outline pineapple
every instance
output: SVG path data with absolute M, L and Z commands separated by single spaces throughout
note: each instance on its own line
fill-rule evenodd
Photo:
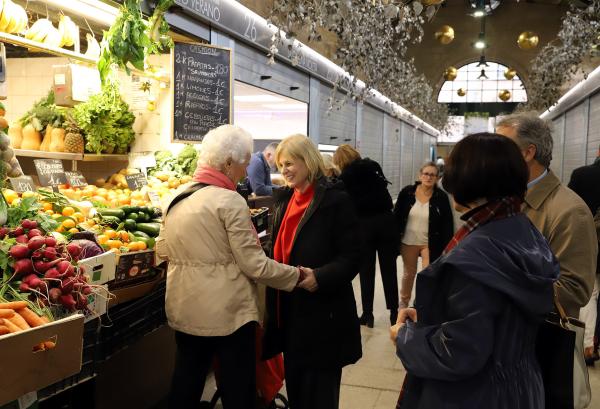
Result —
M 77 125 L 73 118 L 69 115 L 68 115 L 64 124 L 66 132 L 65 141 L 65 152 L 74 153 L 84 153 L 84 139 L 81 133 L 81 129 Z

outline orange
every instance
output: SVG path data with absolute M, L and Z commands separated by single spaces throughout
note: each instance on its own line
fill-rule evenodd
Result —
M 62 213 L 63 216 L 71 216 L 75 213 L 75 209 L 72 207 L 68 206 L 63 208 Z
M 124 245 L 123 244 L 120 240 L 109 240 L 105 243 L 112 249 L 113 248 L 119 248 Z
M 138 241 L 138 250 L 146 250 L 147 248 L 147 246 L 145 242 L 140 241 L 139 243 Z
M 56 230 L 56 232 L 63 233 L 65 230 L 63 226 L 61 224 Z
M 43 203 L 42 207 L 44 211 L 53 210 L 53 205 L 51 203 L 47 202 L 43 202 Z
M 79 233 L 79 229 L 75 228 L 72 228 L 68 230 L 68 232 L 73 234 L 75 233 Z
M 94 219 L 88 219 L 87 221 L 87 225 L 91 227 L 93 227 L 96 223 Z
M 117 236 L 117 232 L 115 230 L 109 229 L 104 232 L 104 233 L 109 239 L 113 239 Z
M 127 244 L 127 248 L 131 251 L 138 251 L 138 246 L 139 242 L 131 242 Z
M 102 235 L 98 235 L 97 239 L 99 244 L 104 245 L 102 244 L 106 244 L 109 239 L 109 237 L 104 234 L 100 234 Z
M 5 189 L 3 193 L 5 198 L 8 203 L 8 204 L 12 204 L 14 200 L 18 199 L 19 196 L 18 195 L 15 191 L 9 189 Z
M 86 219 L 85 218 L 82 213 L 78 212 L 76 212 L 72 214 L 72 217 L 77 220 L 77 221 L 81 223 L 82 222 Z
M 62 222 L 62 226 L 66 229 L 71 229 L 75 227 L 76 226 L 76 222 L 74 220 L 70 219 L 66 219 Z

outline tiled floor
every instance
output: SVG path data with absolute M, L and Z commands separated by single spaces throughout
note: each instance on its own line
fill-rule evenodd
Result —
M 346 367 L 343 372 L 340 402 L 340 409 L 394 409 L 405 372 L 400 361 L 396 356 L 394 347 L 389 339 L 389 312 L 385 309 L 385 305 L 380 277 L 378 275 L 375 296 L 375 325 L 373 329 L 361 327 L 362 333 L 363 357 L 357 364 Z M 590 369 L 590 380 L 593 397 L 589 409 L 600 409 L 600 367 L 598 363 L 595 368 Z M 205 399 L 209 400 L 214 390 L 214 381 L 210 380 L 205 389 Z M 357 278 L 354 283 L 359 313 L 361 313 L 359 284 Z M 398 260 L 398 272 L 402 271 L 401 261 Z M 218 404 L 217 409 L 223 408 Z

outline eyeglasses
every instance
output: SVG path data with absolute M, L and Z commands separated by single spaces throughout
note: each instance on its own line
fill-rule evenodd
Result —
M 426 173 L 424 172 L 420 174 L 423 176 L 434 178 L 437 177 L 437 174 L 430 173 Z

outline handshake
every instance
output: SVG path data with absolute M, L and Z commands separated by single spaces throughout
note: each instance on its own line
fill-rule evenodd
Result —
M 305 267 L 298 266 L 299 273 L 300 273 L 298 282 L 297 287 L 301 288 L 310 292 L 315 292 L 318 288 L 318 284 L 313 269 Z

